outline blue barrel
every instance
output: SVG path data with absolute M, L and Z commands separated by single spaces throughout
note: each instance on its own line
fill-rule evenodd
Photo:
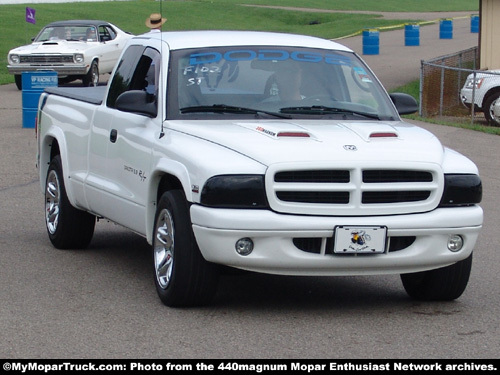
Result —
M 58 79 L 57 72 L 53 71 L 38 71 L 34 72 L 22 72 L 22 108 L 23 128 L 35 128 L 35 121 L 37 113 L 39 99 L 43 91 L 48 87 L 58 86 Z
M 405 27 L 405 46 L 418 46 L 420 45 L 419 40 L 420 42 L 420 26 L 416 24 L 406 24 Z
M 362 34 L 363 38 L 363 54 L 366 55 L 378 55 L 379 53 L 379 31 L 376 29 L 365 29 L 367 30 L 363 30 Z
M 479 33 L 479 19 L 480 21 L 479 15 L 471 15 L 470 30 L 471 33 Z
M 453 21 L 450 19 L 441 19 L 440 22 L 440 39 L 453 39 Z

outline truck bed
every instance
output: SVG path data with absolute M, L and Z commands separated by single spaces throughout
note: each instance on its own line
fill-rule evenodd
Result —
M 45 89 L 45 92 L 50 93 L 48 94 L 56 95 L 96 105 L 100 105 L 104 99 L 107 87 L 108 86 L 99 86 L 95 87 L 50 87 Z

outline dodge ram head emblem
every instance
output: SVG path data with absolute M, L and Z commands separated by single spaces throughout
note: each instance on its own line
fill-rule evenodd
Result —
M 343 148 L 348 151 L 357 151 L 357 147 L 354 145 L 344 145 Z

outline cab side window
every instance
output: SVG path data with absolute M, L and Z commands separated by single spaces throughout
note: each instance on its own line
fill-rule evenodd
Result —
M 120 61 L 117 69 L 110 85 L 109 93 L 106 104 L 111 108 L 115 108 L 116 99 L 124 92 L 132 90 L 141 90 L 147 93 L 149 102 L 156 102 L 158 92 L 159 82 L 160 52 L 150 47 L 146 48 L 142 46 L 130 46 L 126 51 Z

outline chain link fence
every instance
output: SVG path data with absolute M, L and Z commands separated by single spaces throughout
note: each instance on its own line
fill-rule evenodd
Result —
M 479 62 L 478 48 L 474 47 L 454 54 L 443 56 L 430 60 L 421 62 L 420 91 L 420 108 L 419 115 L 423 117 L 449 116 L 454 117 L 470 117 L 472 123 L 477 120 L 486 120 L 492 125 L 499 125 L 498 118 L 494 118 L 492 111 L 493 105 L 500 94 L 500 74 L 477 69 Z M 462 105 L 461 90 L 471 73 L 473 78 L 468 94 L 468 103 L 476 103 L 476 106 L 470 104 L 466 106 Z M 494 87 L 486 89 L 480 85 L 486 78 L 490 78 L 495 77 Z M 487 108 L 485 114 L 478 111 L 478 104 Z
M 460 90 L 464 85 L 468 75 L 475 71 L 479 65 L 478 47 L 474 47 L 454 54 L 443 56 L 427 61 L 421 61 L 420 92 L 420 116 L 424 117 L 447 116 L 466 116 L 471 112 L 461 103 L 460 96 Z

